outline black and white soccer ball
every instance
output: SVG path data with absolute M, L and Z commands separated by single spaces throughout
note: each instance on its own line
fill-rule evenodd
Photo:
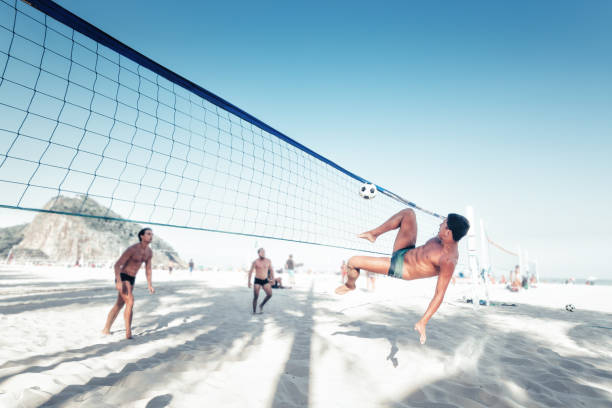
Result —
M 575 306 L 572 304 L 567 304 L 565 307 L 566 310 L 570 312 L 573 312 L 575 310 Z
M 370 183 L 364 183 L 360 188 L 359 193 L 362 198 L 367 199 L 373 199 L 377 193 L 377 189 L 375 185 Z

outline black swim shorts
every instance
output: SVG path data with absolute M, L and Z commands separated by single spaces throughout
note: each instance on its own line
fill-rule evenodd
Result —
M 255 278 L 255 279 L 254 283 L 260 285 L 265 285 L 269 283 L 268 279 L 263 279 Z

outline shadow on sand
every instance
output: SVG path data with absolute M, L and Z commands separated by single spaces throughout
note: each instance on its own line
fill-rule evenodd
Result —
M 475 372 L 469 367 L 458 367 L 457 373 L 428 384 L 397 399 L 387 401 L 381 406 L 392 407 L 437 407 L 442 408 L 480 406 L 513 407 L 518 405 L 543 407 L 560 406 L 604 406 L 612 400 L 612 394 L 602 389 L 612 380 L 612 371 L 601 369 L 602 365 L 610 367 L 612 362 L 609 352 L 612 347 L 609 325 L 612 314 L 592 311 L 584 311 L 571 314 L 561 310 L 519 304 L 515 309 L 495 309 L 495 313 L 508 314 L 518 318 L 539 316 L 543 319 L 577 323 L 566 333 L 569 341 L 580 347 L 586 348 L 589 352 L 563 355 L 551 349 L 550 344 L 542 344 L 540 339 L 523 331 L 500 331 L 489 324 L 486 316 L 487 310 L 476 313 L 469 308 L 465 308 L 452 316 L 436 316 L 428 326 L 427 348 L 442 352 L 450 363 L 459 353 L 467 360 L 475 358 Z M 361 337 L 366 339 L 383 338 L 389 340 L 392 356 L 397 349 L 419 347 L 412 325 L 421 317 L 408 309 L 396 309 L 393 313 L 383 306 L 377 306 L 374 313 L 377 323 L 365 322 L 358 320 L 340 325 L 352 329 L 333 334 Z M 507 386 L 499 382 L 500 377 L 526 391 L 512 393 Z M 468 341 L 481 351 L 472 353 L 461 345 Z M 600 384 L 602 388 L 586 384 Z M 462 323 L 458 325 L 456 319 L 461 319 Z
M 511 309 L 495 309 L 496 313 L 564 321 L 576 324 L 566 334 L 577 346 L 590 350 L 592 354 L 564 356 L 525 332 L 499 331 L 488 322 L 486 312 L 476 313 L 470 308 L 460 308 L 450 316 L 438 315 L 429 323 L 426 347 L 451 360 L 455 355 L 466 352 L 459 346 L 467 340 L 478 343 L 481 351 L 473 355 L 475 370 L 450 370 L 448 376 L 426 384 L 397 398 L 385 401 L 381 406 L 396 407 L 459 407 L 476 406 L 476 400 L 485 406 L 600 406 L 602 401 L 610 401 L 612 395 L 590 383 L 598 384 L 612 380 L 612 373 L 602 368 L 602 359 L 609 367 L 612 363 L 608 352 L 612 347 L 609 327 L 612 315 L 606 313 L 579 311 L 574 314 L 535 306 L 521 305 Z M 0 379 L 0 384 L 12 376 L 25 373 L 44 373 L 64 363 L 84 361 L 94 357 L 104 357 L 127 347 L 174 337 L 208 328 L 207 332 L 199 334 L 180 344 L 125 364 L 120 371 L 93 378 L 83 384 L 68 385 L 48 400 L 43 406 L 60 406 L 103 387 L 118 385 L 133 372 L 162 369 L 171 361 L 175 372 L 200 364 L 219 363 L 235 344 L 236 338 L 243 341 L 237 357 L 246 358 L 263 340 L 264 325 L 250 313 L 251 291 L 244 287 L 218 288 L 209 291 L 201 281 L 190 281 L 188 286 L 183 282 L 164 282 L 156 296 L 144 296 L 145 290 L 142 286 L 136 294 L 135 340 L 96 344 L 76 349 L 29 357 L 5 363 L 0 369 L 16 369 Z M 411 364 L 401 359 L 401 349 L 421 349 L 412 326 L 421 316 L 412 308 L 378 305 L 371 306 L 371 321 L 356 320 L 315 306 L 318 301 L 329 301 L 328 294 L 316 294 L 311 287 L 309 291 L 275 291 L 274 296 L 283 296 L 283 308 L 276 307 L 264 316 L 293 338 L 291 350 L 276 384 L 272 407 L 295 407 L 312 405 L 310 367 L 315 314 L 338 315 L 338 330 L 331 335 L 353 336 L 366 339 L 381 338 L 389 342 L 389 354 L 380 356 L 389 361 L 389 376 L 401 364 Z M 104 305 L 110 308 L 116 295 L 111 289 L 102 289 L 96 285 L 90 289 L 77 289 L 71 293 L 51 293 L 31 297 L 37 302 L 29 307 L 22 296 L 9 299 L 8 313 L 27 312 L 75 304 Z M 191 303 L 181 303 L 181 309 L 161 314 L 155 314 L 161 308 L 160 295 L 188 299 Z M 146 407 L 164 407 L 172 404 L 172 394 L 162 394 L 149 400 Z M 524 395 L 512 395 L 499 380 L 500 376 L 524 390 Z M 228 319 L 227 309 L 245 311 L 241 314 L 235 313 Z M 135 387 L 130 393 L 146 392 L 147 387 Z M 152 375 L 152 382 L 148 387 L 160 386 Z M 295 381 L 301 381 L 304 387 L 296 388 Z M 123 324 L 120 316 L 115 325 Z

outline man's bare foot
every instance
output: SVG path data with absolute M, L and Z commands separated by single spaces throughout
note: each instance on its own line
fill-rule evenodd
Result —
M 103 328 L 102 334 L 105 335 L 109 335 L 111 334 L 110 330 L 104 329 Z
M 348 284 L 344 284 L 335 289 L 335 293 L 341 295 L 348 293 L 350 291 L 354 290 L 355 288 L 354 283 L 352 288 L 348 286 L 346 285 Z
M 256 314 L 263 314 L 263 307 L 260 303 L 259 308 L 259 312 Z
M 425 323 L 424 323 L 420 321 L 416 323 L 414 327 L 414 330 L 418 331 L 420 335 L 420 342 L 421 344 L 425 344 L 426 340 L 426 332 Z
M 370 232 L 369 231 L 358 235 L 358 238 L 361 238 L 369 240 L 372 244 L 373 243 L 376 241 L 376 236 Z

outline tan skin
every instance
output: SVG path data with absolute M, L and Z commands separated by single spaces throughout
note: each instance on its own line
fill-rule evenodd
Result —
M 453 274 L 458 258 L 458 246 L 452 236 L 452 231 L 447 228 L 446 219 L 441 224 L 437 236 L 429 240 L 423 245 L 407 252 L 404 258 L 403 279 L 411 280 L 438 276 L 435 292 L 429 305 L 422 318 L 415 324 L 414 329 L 419 332 L 421 345 L 426 342 L 426 324 L 439 308 Z M 393 247 L 393 252 L 416 244 L 417 230 L 416 216 L 413 210 L 405 209 L 396 214 L 380 226 L 374 229 L 359 235 L 358 237 L 374 242 L 383 233 L 399 228 Z M 362 269 L 376 273 L 387 275 L 392 258 L 386 257 L 354 256 L 348 260 L 348 278 L 346 283 L 336 289 L 336 293 L 343 294 L 355 289 L 355 283 Z
M 152 268 L 151 264 L 152 256 L 152 251 L 149 246 L 153 238 L 153 234 L 151 230 L 146 230 L 139 243 L 131 246 L 124 252 L 114 266 L 116 285 L 118 296 L 115 304 L 108 315 L 106 323 L 102 333 L 106 335 L 110 334 L 110 328 L 121 310 L 125 305 L 124 316 L 126 331 L 126 338 L 131 340 L 132 336 L 131 329 L 134 301 L 132 284 L 127 281 L 122 281 L 120 275 L 122 273 L 135 277 L 141 266 L 144 262 L 149 291 L 152 295 L 155 291 L 152 285 Z
M 270 259 L 265 258 L 265 250 L 261 249 L 258 252 L 259 257 L 253 262 L 248 275 L 248 288 L 254 287 L 253 296 L 254 294 L 252 306 L 254 315 L 256 311 L 257 302 L 260 290 L 262 285 L 250 283 L 253 271 L 255 272 L 255 277 L 264 280 L 270 276 L 270 281 L 274 283 L 274 274 Z M 263 287 L 266 297 L 259 306 L 259 314 L 263 313 L 263 306 L 269 301 L 272 296 L 272 289 L 270 283 L 266 283 Z

